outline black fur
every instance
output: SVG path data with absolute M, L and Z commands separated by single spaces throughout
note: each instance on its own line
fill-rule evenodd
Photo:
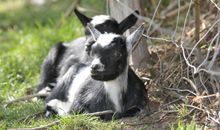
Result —
M 60 62 L 63 57 L 63 55 L 66 50 L 67 49 L 63 46 L 62 42 L 58 42 L 60 43 L 55 44 L 51 49 L 49 53 L 45 59 L 43 64 L 42 67 L 42 71 L 43 69 L 41 76 L 40 83 L 37 89 L 38 92 L 47 86 L 52 89 L 53 89 L 54 85 L 50 85 L 53 84 L 51 83 L 56 84 L 56 79 L 59 74 L 59 70 L 58 66 Z

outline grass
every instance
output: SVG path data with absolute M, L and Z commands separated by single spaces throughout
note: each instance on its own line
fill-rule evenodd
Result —
M 196 124 L 196 122 L 192 120 L 191 122 L 185 122 L 181 120 L 180 121 L 179 119 L 178 124 L 172 124 L 170 128 L 172 130 L 199 130 L 203 128 L 201 127 L 200 126 Z
M 5 97 L 9 95 L 14 95 L 21 96 L 28 87 L 32 87 L 36 83 L 36 79 L 38 79 L 41 64 L 50 47 L 55 43 L 59 41 L 68 41 L 75 37 L 76 37 L 83 33 L 81 28 L 76 28 L 77 26 L 81 27 L 79 23 L 74 21 L 78 21 L 74 18 L 70 18 L 64 21 L 61 27 L 57 28 L 55 23 L 52 23 L 49 25 L 42 26 L 38 24 L 37 27 L 31 28 L 27 26 L 23 26 L 22 29 L 10 29 L 4 32 L 3 36 L 0 39 L 1 43 L 0 47 L 1 49 L 0 58 L 1 56 L 0 63 L 1 72 L 0 77 L 1 89 L 0 91 L 2 96 Z

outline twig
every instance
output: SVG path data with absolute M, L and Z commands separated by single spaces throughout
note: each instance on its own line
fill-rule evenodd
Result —
M 198 47 L 198 45 L 208 34 L 209 33 L 210 33 L 217 23 L 218 24 L 220 22 L 220 18 L 218 19 L 210 26 L 208 30 L 199 40 L 194 46 L 188 56 L 187 59 L 191 56 L 196 47 L 197 45 Z
M 70 6 L 66 11 L 64 14 L 64 16 L 65 18 L 69 16 L 70 16 L 70 15 L 74 9 L 75 7 L 76 9 L 77 4 L 78 6 L 79 0 L 74 0 Z
M 183 30 L 181 36 L 181 38 L 180 43 L 181 41 L 180 47 L 181 47 L 184 59 L 188 66 L 193 68 L 195 74 L 196 72 L 196 67 L 189 63 L 188 59 L 186 58 L 185 49 L 183 46 L 184 41 L 183 43 L 185 29 L 186 27 L 187 19 L 189 15 L 192 3 L 192 0 L 190 2 L 190 3 L 186 16 L 186 17 L 184 21 L 183 29 L 181 30 Z
M 186 27 L 187 19 L 189 15 L 191 7 L 193 3 L 192 4 L 192 0 L 191 0 L 189 6 L 189 8 L 188 9 L 185 17 L 186 17 L 184 21 L 183 29 L 181 30 L 183 30 L 181 36 L 181 44 L 184 38 L 184 34 Z
M 220 94 L 219 93 L 215 93 L 217 94 L 213 94 L 204 96 L 196 96 L 194 100 L 205 99 L 205 98 L 218 97 L 216 96 Z
M 208 115 L 208 119 L 213 121 L 219 126 L 220 126 L 220 122 L 218 120 L 211 116 L 209 115 L 211 114 L 207 113 Z
M 213 38 L 211 41 L 209 46 L 207 50 L 208 52 L 207 51 L 206 56 L 202 63 L 197 67 L 199 69 L 204 65 L 206 64 L 210 54 L 211 50 L 212 47 L 214 42 L 218 37 L 220 33 L 219 31 Z
M 100 12 L 96 10 L 91 9 L 82 7 L 83 6 L 77 6 L 78 11 L 83 12 L 88 12 L 96 14 L 100 14 Z
M 164 82 L 167 81 L 168 79 L 170 79 L 171 76 L 173 76 L 179 70 L 179 66 L 176 67 L 176 69 L 174 70 L 170 74 L 166 76 L 166 78 L 163 80 Z M 172 67 L 174 67 L 174 65 L 171 64 L 170 67 L 167 69 L 168 70 L 172 69 Z M 175 59 L 177 59 L 175 57 L 177 57 L 176 55 L 174 58 L 172 58 L 172 61 L 170 63 L 173 63 L 172 61 Z M 174 62 L 175 63 L 175 62 Z
M 189 81 L 189 83 L 196 92 L 199 96 L 200 95 L 200 91 L 199 93 L 197 86 L 196 88 L 196 85 L 192 82 L 193 81 L 185 77 L 182 78 L 187 81 L 188 83 Z
M 191 115 L 196 108 L 194 108 L 190 110 L 187 114 L 182 117 L 184 120 L 187 116 Z
M 220 23 L 220 17 L 219 19 L 215 21 L 209 29 L 200 39 L 194 46 L 188 56 L 187 58 L 185 52 L 183 45 L 183 41 L 181 39 L 181 47 L 183 54 L 184 59 L 188 66 L 192 68 L 193 68 L 193 72 L 194 74 L 199 72 L 202 71 L 203 71 L 210 74 L 215 75 L 220 75 L 220 73 L 218 72 L 205 69 L 200 69 L 197 67 L 191 64 L 188 59 L 189 59 L 196 47 L 208 34 L 214 27 L 219 21 Z M 183 33 L 181 37 L 182 39 L 183 37 Z
M 74 0 L 70 6 L 69 5 L 69 9 L 68 7 L 64 14 L 64 19 L 68 17 L 69 15 L 70 17 L 70 15 L 74 9 L 75 7 L 76 9 L 76 7 L 79 3 L 81 1 L 77 0 Z M 62 20 L 59 20 L 57 24 L 58 28 L 62 23 Z
M 127 125 L 134 126 L 148 124 L 154 124 L 160 122 L 163 118 L 164 120 L 164 116 L 165 117 L 169 114 L 174 113 L 178 113 L 178 111 L 177 110 L 174 110 L 170 111 L 163 111 L 164 114 L 158 119 L 154 121 L 149 121 L 137 123 L 124 123 Z
M 105 110 L 107 111 L 103 111 L 91 113 L 87 113 L 84 115 L 93 116 L 99 116 L 107 114 L 111 114 L 115 113 L 111 110 Z
M 199 78 L 200 82 L 204 89 L 207 94 L 209 95 L 209 92 L 205 84 L 209 79 L 207 78 L 204 82 L 203 79 L 202 75 L 203 74 L 199 73 Z M 208 98 L 210 102 L 211 102 L 210 98 Z
M 220 7 L 212 0 L 210 0 L 219 11 L 220 11 Z
M 201 111 L 206 112 L 204 109 L 191 105 L 185 104 L 183 104 L 187 107 L 194 108 Z
M 162 105 L 162 106 L 159 107 L 162 108 L 163 108 L 176 102 L 181 100 L 181 98 L 177 99 L 176 99 L 172 101 Z
M 167 91 L 168 95 L 172 96 L 178 99 L 180 99 L 185 103 L 187 103 L 187 100 L 185 96 L 181 95 L 174 91 L 168 91 L 168 93 Z
M 168 39 L 161 38 L 155 37 L 151 37 L 145 34 L 143 34 L 141 35 L 148 39 L 154 40 L 165 41 L 163 42 L 174 43 L 178 48 L 178 46 L 177 43 L 176 45 L 177 41 L 175 41 Z
M 178 5 L 177 16 L 176 24 L 174 33 L 173 34 L 171 39 L 173 39 L 174 40 L 176 36 L 178 26 L 179 22 L 180 14 L 180 0 L 178 0 L 178 4 L 176 5 Z M 179 46 L 178 45 L 178 47 L 179 47 Z
M 187 89 L 182 90 L 180 89 L 171 88 L 163 87 L 165 89 L 179 92 L 188 92 L 194 95 L 195 97 L 196 95 L 197 94 Z
M 200 0 L 194 0 L 195 2 L 194 1 L 195 5 L 195 38 L 196 42 L 198 42 L 200 38 L 199 35 L 200 37 Z
M 153 15 L 152 20 L 150 23 L 146 33 L 148 35 L 152 25 L 155 17 L 157 13 L 159 7 L 161 3 L 161 0 L 159 0 L 159 1 Z
M 179 14 L 178 13 L 185 11 L 187 9 L 188 9 L 189 4 L 187 3 L 186 5 L 182 6 L 181 7 L 176 9 L 172 11 L 171 11 L 163 16 L 162 15 L 160 19 L 164 20 L 175 16 Z
M 38 117 L 42 115 L 43 117 L 44 112 L 42 111 L 40 112 L 38 112 L 31 115 L 29 115 L 25 117 L 18 119 L 17 122 L 19 122 L 23 120 L 25 121 L 26 120 L 29 118 L 33 118 L 31 119 Z
M 22 101 L 31 99 L 35 97 L 47 96 L 50 94 L 48 93 L 44 93 L 42 94 L 36 94 L 24 96 L 17 99 L 11 100 L 12 101 L 7 101 L 4 106 L 6 107 L 11 104 L 19 101 Z
M 39 127 L 31 128 L 11 128 L 7 130 L 45 130 L 50 127 L 56 125 L 60 123 L 60 120 L 55 120 L 57 121 L 54 121 L 46 125 L 44 125 Z M 107 114 L 111 114 L 115 113 L 111 110 L 108 110 L 104 111 L 97 112 L 91 113 L 87 113 L 83 115 L 94 116 L 99 116 Z
M 220 39 L 219 32 L 217 33 L 218 35 L 218 37 L 216 41 L 216 49 L 213 55 L 213 57 L 209 64 L 207 68 L 209 69 L 207 70 L 211 70 L 211 69 L 213 66 L 218 55 L 220 50 L 220 46 L 219 41 Z M 218 29 L 220 30 L 219 26 Z M 219 25 L 220 25 L 220 24 L 219 23 Z
M 177 6 L 179 1 L 179 0 L 178 1 L 178 2 L 176 1 L 170 3 L 169 6 L 166 7 L 166 9 L 161 11 L 161 15 L 165 15 L 166 14 L 172 10 Z
M 60 120 L 55 120 L 57 121 L 54 121 L 46 125 L 40 126 L 41 127 L 29 128 L 11 128 L 7 130 L 45 130 L 50 127 L 56 125 L 60 123 Z

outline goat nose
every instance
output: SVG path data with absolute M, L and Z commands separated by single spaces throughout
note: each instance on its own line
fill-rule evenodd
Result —
M 98 70 L 100 67 L 100 65 L 98 64 L 93 64 L 91 67 L 92 70 Z

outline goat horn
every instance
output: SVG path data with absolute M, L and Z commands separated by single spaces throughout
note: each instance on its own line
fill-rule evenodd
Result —
M 96 39 L 101 35 L 101 31 L 100 33 L 91 23 L 88 23 L 87 26 L 89 30 L 90 31 L 92 36 L 94 40 L 98 40 Z
M 134 32 L 127 37 L 128 47 L 129 48 L 133 48 L 136 42 L 139 41 L 139 40 L 141 37 L 144 31 L 144 23 L 138 27 Z

